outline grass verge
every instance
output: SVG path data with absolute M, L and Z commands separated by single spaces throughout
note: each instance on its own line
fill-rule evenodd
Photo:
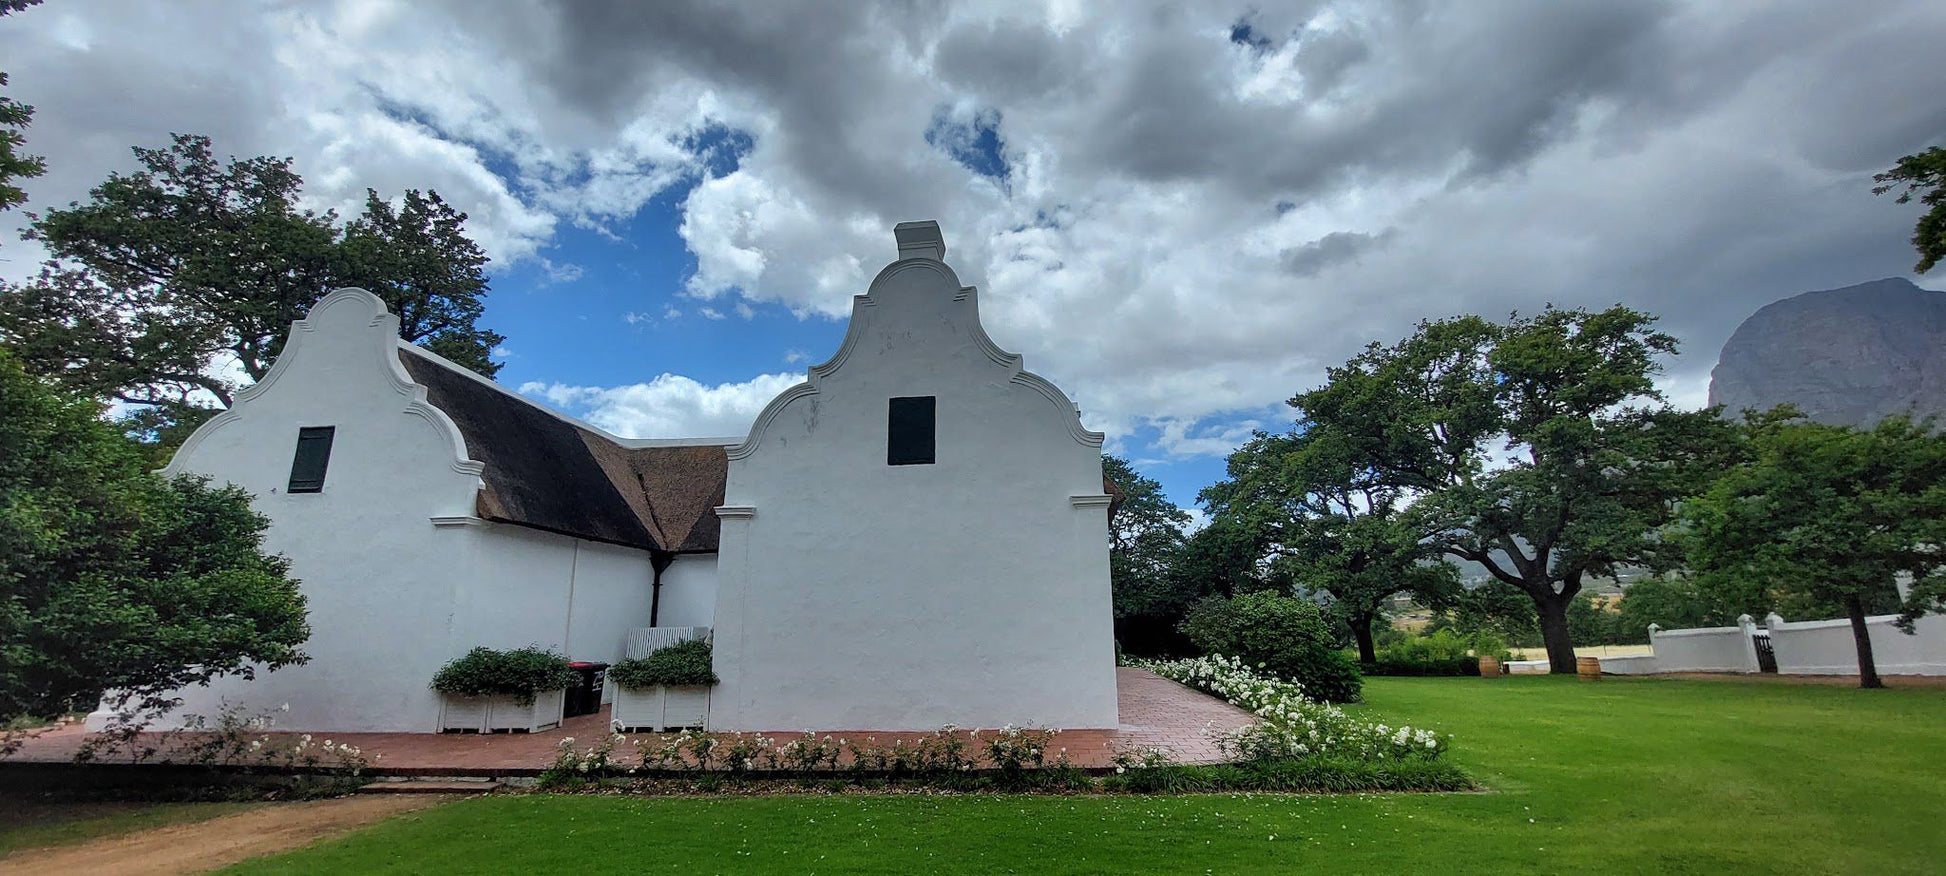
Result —
M 1946 857 L 1946 834 L 1936 824 L 1946 793 L 1946 689 L 1883 690 L 1650 679 L 1516 677 L 1493 679 L 1371 679 L 1360 711 L 1387 722 L 1425 726 L 1456 735 L 1450 759 L 1494 791 L 1486 794 L 1351 794 L 1308 796 L 1250 793 L 1175 796 L 811 795 L 690 799 L 543 795 L 501 796 L 465 801 L 378 826 L 314 848 L 238 867 L 245 873 L 473 871 L 539 873 L 632 869 L 684 872 L 1023 872 L 1050 873 L 1360 872 L 1519 873 L 1933 873 Z
M 64 845 L 117 836 L 147 829 L 201 821 L 247 810 L 264 804 L 229 802 L 162 802 L 45 800 L 0 795 L 0 857 L 23 850 Z

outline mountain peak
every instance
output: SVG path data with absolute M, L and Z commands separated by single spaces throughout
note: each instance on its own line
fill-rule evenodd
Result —
M 1923 416 L 1946 414 L 1946 293 L 1924 289 L 1903 278 L 1892 277 L 1835 289 L 1807 292 L 1765 305 L 1741 324 L 1726 343 L 1711 378 L 1710 403 L 1724 405 L 1732 413 L 1745 408 L 1763 409 L 1786 402 L 1796 405 L 1815 421 L 1845 425 L 1866 425 L 1895 413 L 1908 412 Z

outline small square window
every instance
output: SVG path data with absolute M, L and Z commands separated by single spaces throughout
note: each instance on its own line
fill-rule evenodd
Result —
M 922 397 L 896 397 L 890 399 L 888 418 L 888 465 L 935 464 L 935 397 Z
M 316 493 L 322 491 L 336 427 L 321 427 L 304 427 L 300 429 L 287 491 L 291 493 Z

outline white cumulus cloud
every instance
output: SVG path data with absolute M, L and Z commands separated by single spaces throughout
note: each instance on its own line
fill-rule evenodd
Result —
M 804 379 L 801 373 L 763 374 L 746 381 L 706 385 L 686 376 L 665 373 L 647 382 L 608 387 L 578 386 L 532 381 L 519 386 L 520 393 L 549 402 L 619 436 L 639 438 L 732 437 L 746 434 L 757 415 L 778 394 Z

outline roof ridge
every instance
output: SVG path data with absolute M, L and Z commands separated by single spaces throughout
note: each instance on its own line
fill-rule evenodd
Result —
M 585 430 L 624 449 L 672 446 L 714 446 L 740 443 L 744 437 L 692 437 L 630 438 L 617 435 L 572 415 L 548 406 L 423 347 L 401 338 L 397 342 L 399 348 L 529 406 L 577 428 Z
M 429 402 L 448 413 L 460 430 L 470 457 L 484 463 L 478 506 L 482 517 L 651 550 L 673 553 L 715 550 L 717 538 L 713 508 L 721 502 L 727 470 L 727 446 L 735 440 L 622 440 L 523 396 L 431 352 L 401 342 L 395 353 L 415 382 L 427 388 Z
M 549 415 L 568 424 L 590 432 L 621 447 L 627 447 L 627 440 L 575 417 L 540 403 L 468 368 L 401 338 L 397 342 L 400 349 L 410 352 L 435 364 Z

